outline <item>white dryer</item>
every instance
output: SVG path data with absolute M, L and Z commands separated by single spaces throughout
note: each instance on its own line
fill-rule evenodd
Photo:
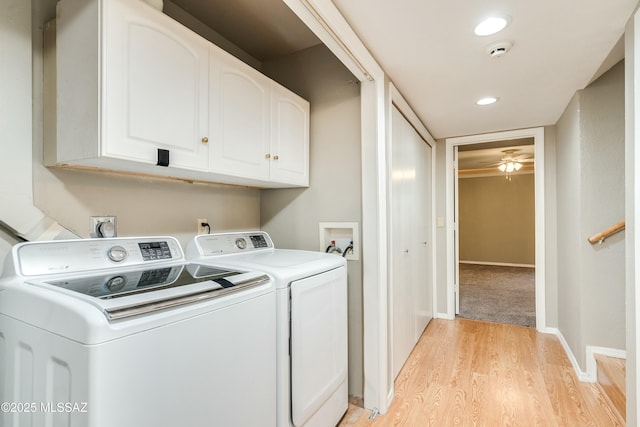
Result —
M 186 255 L 192 262 L 210 263 L 228 268 L 238 268 L 263 271 L 273 277 L 276 286 L 277 362 L 277 423 L 278 427 L 301 426 L 331 427 L 338 423 L 348 408 L 347 359 L 347 273 L 346 262 L 342 256 L 310 251 L 276 249 L 269 235 L 261 231 L 211 234 L 197 236 L 187 245 Z

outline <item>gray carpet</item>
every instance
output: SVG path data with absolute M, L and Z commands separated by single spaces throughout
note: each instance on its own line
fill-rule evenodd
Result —
M 460 264 L 460 317 L 473 319 L 531 327 L 535 327 L 535 269 L 531 268 Z

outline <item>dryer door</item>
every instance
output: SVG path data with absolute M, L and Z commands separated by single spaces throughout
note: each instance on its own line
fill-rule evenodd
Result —
M 293 282 L 291 286 L 291 377 L 292 421 L 295 426 L 303 426 L 329 400 L 340 387 L 345 385 L 347 380 L 347 286 L 346 267 L 341 267 L 330 271 Z M 333 411 L 327 408 L 317 414 L 323 417 L 338 419 L 329 419 L 323 425 L 333 425 L 338 421 L 348 406 L 348 397 L 344 386 L 345 391 L 343 408 Z

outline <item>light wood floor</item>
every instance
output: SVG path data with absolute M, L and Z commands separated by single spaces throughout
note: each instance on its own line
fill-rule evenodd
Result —
M 395 381 L 395 397 L 388 413 L 369 420 L 370 411 L 351 405 L 339 426 L 434 426 L 438 427 L 461 426 L 592 426 L 597 427 L 624 426 L 624 421 L 610 408 L 610 404 L 597 384 L 579 382 L 563 348 L 555 336 L 537 333 L 534 329 L 516 326 L 461 319 L 451 320 L 433 319 Z

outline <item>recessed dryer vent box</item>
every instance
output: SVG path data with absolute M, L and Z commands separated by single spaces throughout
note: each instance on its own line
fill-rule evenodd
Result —
M 359 240 L 359 227 L 357 222 L 321 222 L 319 225 L 319 250 L 324 252 L 330 246 L 332 241 L 335 241 L 335 245 L 339 250 L 341 255 L 353 241 L 353 249 L 348 251 L 344 258 L 348 260 L 359 260 L 360 247 Z M 338 254 L 338 251 L 333 252 Z

